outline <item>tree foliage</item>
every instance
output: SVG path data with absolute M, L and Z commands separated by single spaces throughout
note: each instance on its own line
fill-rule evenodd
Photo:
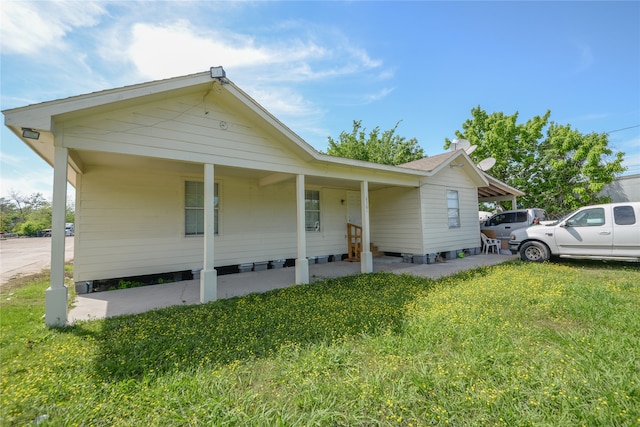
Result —
M 488 114 L 479 106 L 471 110 L 472 118 L 465 121 L 462 126 L 462 131 L 455 131 L 456 138 L 466 139 L 478 148 L 470 155 L 476 163 L 489 156 L 496 159 L 495 165 L 489 173 L 498 179 L 526 193 L 517 200 L 524 206 L 544 208 L 553 217 L 585 205 L 608 202 L 609 198 L 598 196 L 604 186 L 612 182 L 616 175 L 625 170 L 622 164 L 624 153 L 614 153 L 608 146 L 608 134 L 583 134 L 567 125 L 562 125 L 549 121 L 550 111 L 541 116 L 536 116 L 524 123 L 518 123 L 518 112 L 509 116 L 499 112 Z M 445 149 L 450 147 L 451 141 L 445 138 Z
M 0 198 L 0 231 L 4 233 L 15 233 L 20 235 L 35 236 L 41 231 L 45 229 L 51 228 L 52 220 L 52 207 L 50 202 L 46 200 L 41 193 L 34 193 L 28 196 L 25 196 L 18 192 L 11 190 L 9 199 L 4 197 Z M 73 206 L 67 206 L 66 211 L 66 222 L 74 222 L 75 218 Z
M 362 126 L 362 121 L 353 120 L 353 130 L 348 133 L 344 130 L 337 141 L 330 137 L 328 139 L 329 143 L 327 154 L 335 156 L 348 158 L 382 164 L 396 165 L 405 163 L 422 158 L 425 154 L 415 138 L 408 139 L 395 134 L 400 122 L 399 120 L 393 128 L 383 132 L 377 127 L 368 133 Z

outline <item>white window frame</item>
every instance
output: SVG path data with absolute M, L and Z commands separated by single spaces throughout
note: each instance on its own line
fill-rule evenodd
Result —
M 186 179 L 184 183 L 184 237 L 195 237 L 204 235 L 204 181 Z M 220 186 L 218 182 L 214 182 L 214 225 L 215 235 L 219 235 L 220 190 Z M 197 198 L 193 206 L 187 206 L 187 187 L 189 183 L 194 183 L 199 185 Z M 187 223 L 189 220 L 189 212 L 197 212 L 201 210 L 201 214 L 196 217 L 195 232 L 187 232 L 191 228 Z M 197 222 L 201 220 L 201 224 Z
M 305 228 L 307 232 L 321 232 L 321 191 L 318 189 L 305 189 Z M 311 206 L 310 203 L 314 201 L 317 201 L 317 206 Z M 317 194 L 317 199 L 315 198 L 311 199 L 309 196 Z M 309 218 L 313 213 L 315 218 Z
M 461 227 L 460 218 L 460 213 L 459 192 L 456 190 L 446 190 L 447 213 L 448 227 L 449 229 Z

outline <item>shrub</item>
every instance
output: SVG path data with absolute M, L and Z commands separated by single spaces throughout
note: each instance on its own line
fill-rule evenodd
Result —
M 34 221 L 27 221 L 17 226 L 17 230 L 15 230 L 19 235 L 28 236 L 32 237 L 36 235 L 47 227 L 42 223 Z

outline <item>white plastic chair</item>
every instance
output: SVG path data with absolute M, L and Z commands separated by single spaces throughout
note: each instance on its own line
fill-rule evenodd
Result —
M 499 239 L 495 239 L 489 238 L 483 233 L 481 233 L 481 237 L 483 245 L 483 253 L 488 254 L 491 250 L 493 248 L 495 253 L 498 254 L 500 253 L 500 247 L 501 243 Z

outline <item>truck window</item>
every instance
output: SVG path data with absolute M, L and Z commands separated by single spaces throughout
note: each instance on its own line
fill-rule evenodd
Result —
M 515 213 L 502 213 L 504 214 L 499 214 L 494 216 L 494 217 L 489 220 L 489 225 L 493 226 L 502 224 L 507 223 L 513 223 L 515 218 Z
M 604 208 L 594 208 L 592 209 L 586 209 L 579 212 L 567 220 L 567 225 L 572 227 L 593 226 L 600 226 L 605 224 Z
M 534 215 L 539 218 L 540 221 L 544 221 L 548 219 L 547 218 L 546 212 L 547 211 L 539 209 L 541 210 L 534 210 Z
M 613 208 L 614 218 L 615 224 L 620 225 L 632 225 L 636 223 L 635 213 L 632 206 L 618 206 Z

